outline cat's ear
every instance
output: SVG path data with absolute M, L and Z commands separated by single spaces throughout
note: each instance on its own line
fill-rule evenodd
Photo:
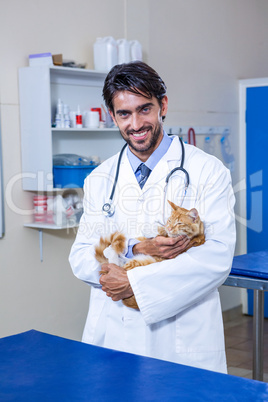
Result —
M 188 216 L 190 216 L 193 221 L 194 222 L 198 219 L 199 215 L 197 210 L 194 208 L 193 208 L 188 212 Z
M 168 200 L 168 202 L 172 208 L 173 210 L 177 210 L 178 208 L 178 206 L 172 202 Z

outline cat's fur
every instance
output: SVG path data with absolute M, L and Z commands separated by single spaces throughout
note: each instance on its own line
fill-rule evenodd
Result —
M 158 231 L 159 235 L 167 237 L 176 237 L 180 235 L 185 235 L 191 240 L 188 246 L 183 252 L 187 251 L 189 248 L 198 246 L 203 244 L 205 241 L 204 229 L 203 224 L 196 209 L 195 208 L 188 210 L 178 206 L 173 203 L 168 201 L 172 208 L 171 215 L 166 224 L 158 227 Z M 115 232 L 104 239 L 102 236 L 99 243 L 95 248 L 95 257 L 101 264 L 109 262 L 108 260 L 104 255 L 104 250 L 110 246 L 118 256 L 124 251 L 126 244 L 126 238 L 121 232 Z M 126 270 L 130 270 L 138 266 L 144 266 L 153 263 L 163 261 L 163 258 L 144 255 L 135 256 L 135 257 L 127 262 L 123 267 Z M 123 303 L 127 306 L 132 308 L 139 309 L 134 295 L 131 297 L 123 300 Z M 104 274 L 108 272 L 100 271 L 100 274 Z M 138 238 L 138 240 L 143 240 L 146 238 Z

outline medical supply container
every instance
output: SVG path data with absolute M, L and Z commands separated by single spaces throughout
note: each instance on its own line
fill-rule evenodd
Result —
M 88 174 L 89 174 L 98 166 L 94 165 L 90 165 L 70 166 L 62 166 L 58 165 L 53 167 L 54 188 L 82 188 L 84 184 L 84 181 Z

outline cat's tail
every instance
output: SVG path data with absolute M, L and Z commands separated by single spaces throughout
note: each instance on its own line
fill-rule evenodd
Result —
M 117 254 L 119 254 L 123 252 L 125 247 L 126 238 L 125 237 L 122 233 L 118 232 L 115 232 L 105 238 L 101 237 L 100 238 L 99 244 L 95 246 L 95 257 L 100 264 L 108 263 L 108 259 L 104 256 L 104 251 L 107 247 L 112 246 L 112 247 Z
M 103 252 L 106 248 L 110 246 L 111 242 L 110 237 L 108 238 L 106 238 L 100 237 L 99 244 L 95 246 L 95 257 L 100 264 L 107 263 L 108 261 L 108 259 L 104 256 Z

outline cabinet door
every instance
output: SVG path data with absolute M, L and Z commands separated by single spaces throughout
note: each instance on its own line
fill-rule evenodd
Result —
M 21 128 L 21 146 L 22 168 L 22 181 L 24 190 L 43 190 L 52 186 L 52 152 L 51 129 L 50 83 L 49 69 L 46 67 L 28 67 L 19 69 L 20 120 Z
M 268 248 L 268 210 L 267 206 L 268 202 L 268 156 L 267 152 L 268 148 L 268 85 L 261 87 L 253 87 L 247 89 L 246 115 L 246 145 L 247 175 L 247 217 L 248 221 L 247 234 L 247 252 L 259 251 Z
M 259 87 L 251 87 L 247 88 L 246 99 L 246 152 L 247 170 L 246 174 L 247 182 L 247 253 L 268 249 L 268 156 L 268 86 L 261 86 Z M 248 303 L 249 309 L 249 314 L 253 314 L 253 291 L 249 291 Z M 268 317 L 268 298 L 266 294 L 265 303 L 265 316 Z

